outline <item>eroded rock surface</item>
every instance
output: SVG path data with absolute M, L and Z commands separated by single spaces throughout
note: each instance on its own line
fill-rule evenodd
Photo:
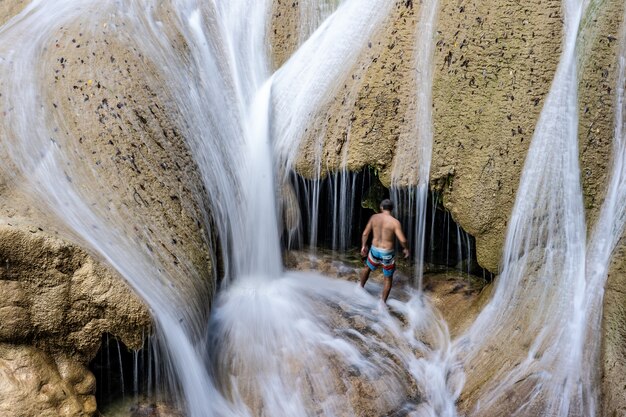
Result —
M 94 415 L 97 407 L 94 394 L 96 386 L 93 374 L 84 366 L 74 360 L 62 355 L 54 357 L 35 347 L 26 345 L 15 345 L 0 343 L 0 415 L 9 417 L 86 417 Z
M 626 237 L 623 237 L 616 253 L 610 269 L 604 296 L 602 358 L 603 380 L 602 384 L 603 400 L 603 416 L 620 417 L 626 416 Z
M 97 263 L 85 252 L 76 246 L 59 239 L 52 238 L 37 230 L 26 231 L 10 226 L 0 226 L 0 257 L 2 264 L 0 271 L 0 292 L 4 296 L 0 300 L 0 342 L 7 343 L 31 344 L 45 351 L 63 353 L 83 362 L 90 360 L 98 350 L 102 334 L 111 333 L 124 342 L 127 346 L 137 348 L 141 346 L 141 332 L 150 326 L 150 318 L 146 308 L 125 283 Z
M 431 188 L 442 194 L 444 206 L 464 229 L 476 238 L 478 262 L 492 272 L 497 272 L 506 230 L 525 158 L 545 97 L 549 90 L 560 56 L 562 29 L 561 2 L 534 0 L 523 4 L 493 0 L 471 3 L 443 0 L 440 5 L 435 42 L 433 97 L 434 136 L 431 173 Z M 342 165 L 355 172 L 368 165 L 377 171 L 383 184 L 390 186 L 397 144 L 414 142 L 415 106 L 415 34 L 419 29 L 419 2 L 397 1 L 385 27 L 373 37 L 358 64 L 344 80 L 344 86 L 305 134 L 296 168 L 305 177 L 314 177 L 316 160 L 322 161 L 322 172 L 339 170 Z M 580 83 L 580 142 L 582 179 L 589 218 L 593 219 L 603 194 L 612 137 L 614 87 L 618 37 L 623 7 L 619 1 L 608 1 L 592 10 L 583 23 Z M 277 63 L 285 62 L 284 55 L 295 47 L 289 43 L 295 35 L 293 28 L 297 13 L 284 7 L 276 12 L 274 42 L 284 42 L 288 46 L 277 48 Z M 323 142 L 320 158 L 316 158 L 320 136 Z M 415 166 L 397 167 L 400 172 L 414 170 Z
M 132 348 L 141 348 L 143 334 L 149 332 L 151 321 L 147 308 L 133 293 L 127 284 L 111 273 L 80 248 L 65 241 L 48 236 L 38 229 L 26 230 L 4 224 L 0 229 L 0 259 L 2 263 L 0 270 L 0 316 L 0 415 L 13 417 L 58 416 L 76 417 L 93 416 L 97 407 L 95 397 L 95 379 L 86 366 L 99 349 L 103 333 L 110 333 Z
M 15 375 L 15 358 L 20 358 L 19 373 L 30 382 L 23 385 L 17 377 L 3 378 L 0 404 L 3 416 L 92 416 L 96 410 L 93 387 L 85 390 L 75 388 L 77 377 L 64 375 L 66 367 L 84 368 L 97 352 L 104 332 L 119 339 L 130 348 L 141 348 L 142 337 L 150 332 L 151 320 L 148 309 L 119 275 L 104 263 L 93 244 L 88 244 L 83 230 L 72 230 L 68 223 L 77 212 L 51 207 L 49 194 L 68 189 L 74 191 L 91 211 L 125 239 L 132 242 L 173 277 L 179 277 L 181 298 L 200 314 L 207 314 L 214 283 L 209 249 L 210 231 L 203 229 L 206 222 L 205 193 L 195 164 L 180 133 L 163 84 L 158 82 L 154 64 L 128 45 L 123 33 L 104 21 L 96 25 L 74 22 L 60 26 L 41 52 L 38 64 L 40 71 L 32 81 L 39 87 L 51 134 L 50 141 L 64 156 L 64 176 L 43 194 L 27 173 L 20 174 L 11 163 L 6 147 L 0 149 L 3 164 L 0 170 L 0 342 L 7 353 L 0 355 L 0 373 Z M 1 2 L 0 12 L 17 13 L 25 2 Z M 14 111 L 5 101 L 8 77 L 1 77 L 2 112 Z M 91 242 L 104 238 L 105 233 L 90 224 Z M 1 140 L 17 140 L 16 136 L 4 129 Z M 44 400 L 39 389 L 44 385 L 53 397 Z M 36 147 L 31 156 L 37 161 L 38 152 Z M 78 215 L 78 224 L 87 217 Z

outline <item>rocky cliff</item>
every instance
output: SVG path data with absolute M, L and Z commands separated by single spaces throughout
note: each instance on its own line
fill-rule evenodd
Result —
M 480 2 L 441 0 L 435 40 L 433 95 L 434 137 L 430 183 L 458 224 L 476 238 L 479 264 L 497 273 L 508 220 L 530 140 L 560 56 L 562 19 L 559 0 L 487 0 Z M 177 275 L 193 270 L 189 298 L 207 298 L 213 292 L 207 231 L 202 229 L 204 192 L 195 165 L 169 109 L 167 93 L 154 81 L 155 70 L 148 59 L 118 43 L 106 26 L 87 39 L 81 26 L 59 27 L 57 39 L 42 54 L 44 72 L 40 81 L 48 100 L 45 104 L 64 120 L 65 131 L 57 132 L 80 156 L 72 163 L 86 164 L 82 171 L 93 186 L 91 203 L 111 208 L 111 220 L 118 213 L 168 256 Z M 29 194 L 25 178 L 6 176 L 0 179 L 0 414 L 24 409 L 21 415 L 79 416 L 95 414 L 93 375 L 84 367 L 97 351 L 103 333 L 111 333 L 132 348 L 139 345 L 142 331 L 151 325 L 148 310 L 118 274 Z M 395 167 L 397 143 L 411 143 L 415 122 L 415 58 L 420 2 L 397 0 L 387 23 L 370 41 L 359 62 L 345 78 L 342 89 L 318 115 L 319 124 L 308 128 L 296 168 L 302 176 L 314 176 L 318 138 L 324 141 L 319 159 L 327 172 L 345 166 L 356 172 L 367 166 L 375 169 L 384 185 L 390 186 L 393 169 L 413 171 L 414 167 Z M 580 160 L 588 224 L 591 228 L 603 198 L 611 152 L 616 56 L 624 4 L 615 0 L 593 2 L 580 34 Z M 603 356 L 605 415 L 626 415 L 623 374 L 626 361 L 625 245 L 623 240 L 615 257 L 606 291 Z M 274 1 L 272 38 L 275 67 L 284 63 L 297 46 L 298 2 Z M 0 22 L 20 11 L 25 1 L 0 1 Z
M 560 58 L 562 30 L 561 2 L 538 0 L 522 2 L 490 0 L 479 2 L 441 0 L 435 36 L 433 95 L 434 136 L 430 180 L 431 190 L 439 193 L 445 207 L 461 227 L 476 238 L 477 259 L 481 266 L 493 272 L 498 272 L 508 220 L 515 200 L 518 183 L 535 126 Z M 355 172 L 367 166 L 374 168 L 385 186 L 391 186 L 393 170 L 413 171 L 415 166 L 396 166 L 399 144 L 410 143 L 415 131 L 415 69 L 416 31 L 420 30 L 419 12 L 422 2 L 396 1 L 395 8 L 384 29 L 371 39 L 358 64 L 345 78 L 342 90 L 318 116 L 321 122 L 307 129 L 296 168 L 303 177 L 314 177 L 318 160 L 322 165 L 321 173 L 337 171 L 344 167 Z M 582 181 L 588 228 L 592 229 L 606 190 L 607 170 L 611 167 L 617 59 L 624 6 L 623 2 L 608 0 L 591 2 L 579 32 L 579 146 Z M 616 253 L 606 289 L 604 344 L 604 415 L 625 415 L 626 403 L 622 379 L 626 340 L 623 330 L 626 319 L 623 274 L 624 244 L 623 239 Z M 277 12 L 275 62 L 281 63 L 294 45 L 291 28 L 298 12 L 285 10 L 288 20 Z M 322 140 L 321 153 L 317 143 Z
M 162 86 L 154 82 L 152 63 L 119 41 L 113 28 L 102 25 L 95 29 L 77 23 L 58 27 L 39 57 L 40 78 L 32 81 L 39 85 L 43 108 L 59 128 L 54 129 L 51 140 L 63 150 L 68 148 L 65 183 L 57 184 L 58 188 L 72 187 L 108 222 L 127 238 L 154 254 L 154 263 L 162 262 L 172 275 L 189 280 L 180 287 L 187 303 L 196 303 L 206 310 L 213 291 L 212 256 L 209 250 L 210 231 L 204 230 L 206 212 L 203 206 L 206 197 L 194 162 L 167 108 L 167 97 Z M 95 379 L 87 367 L 98 351 L 103 335 L 108 334 L 134 349 L 140 348 L 152 325 L 149 309 L 124 280 L 79 234 L 66 226 L 73 213 L 54 210 L 47 203 L 47 196 L 31 192 L 37 185 L 30 182 L 27 173 L 22 174 L 10 168 L 7 148 L 0 147 L 3 163 L 0 179 L 0 415 L 14 417 L 55 416 L 93 416 L 96 412 Z M 3 21 L 17 12 L 28 2 L 0 2 Z M 0 141 L 10 141 L 14 138 L 4 129 Z M 0 93 L 6 97 L 6 77 L 2 77 Z M 2 104 L 4 115 L 14 110 Z

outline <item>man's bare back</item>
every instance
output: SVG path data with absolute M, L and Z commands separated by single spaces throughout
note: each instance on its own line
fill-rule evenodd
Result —
M 400 222 L 387 212 L 383 212 L 372 216 L 369 221 L 368 226 L 373 233 L 372 245 L 381 249 L 394 249 L 394 240 L 396 235 L 400 241 L 407 243 L 401 228 Z M 367 226 L 364 233 L 368 232 Z

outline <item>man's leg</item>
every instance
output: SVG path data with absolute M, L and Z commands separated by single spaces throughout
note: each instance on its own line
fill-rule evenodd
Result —
M 393 280 L 393 275 L 389 276 L 384 276 L 384 286 L 382 294 L 382 299 L 384 303 L 386 303 L 392 286 Z
M 367 281 L 369 277 L 370 273 L 370 268 L 366 265 L 361 272 L 360 277 L 360 286 L 364 288 L 365 284 Z

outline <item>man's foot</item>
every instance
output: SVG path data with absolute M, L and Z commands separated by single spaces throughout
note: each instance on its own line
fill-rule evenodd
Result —
M 381 299 L 380 299 L 377 304 L 377 308 L 371 311 L 374 314 L 388 313 L 389 309 L 388 305 Z

